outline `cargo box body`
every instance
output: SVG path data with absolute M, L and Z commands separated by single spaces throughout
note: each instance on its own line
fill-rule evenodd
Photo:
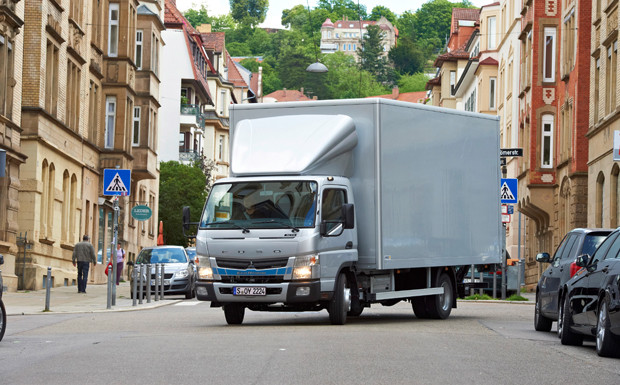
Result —
M 350 100 L 242 105 L 231 106 L 231 177 L 283 175 L 328 175 L 348 177 L 352 184 L 358 242 L 357 270 L 381 270 L 497 263 L 501 260 L 500 170 L 499 165 L 499 121 L 497 117 L 381 99 L 356 99 Z M 239 155 L 242 142 L 235 139 L 235 131 L 241 122 L 248 119 L 276 118 L 290 115 L 292 124 L 285 128 L 300 135 L 295 149 L 288 141 L 285 148 L 278 137 L 261 136 L 258 129 L 253 132 L 252 148 L 262 148 L 264 162 L 259 169 Z M 334 116 L 334 131 L 343 130 L 342 136 L 337 132 L 325 136 L 329 141 L 323 144 L 304 140 L 320 120 L 325 125 L 325 116 Z M 344 115 L 352 118 L 358 143 L 352 139 Z M 297 168 L 285 168 L 306 155 L 311 161 Z M 331 157 L 331 147 L 341 150 Z M 273 154 L 274 164 L 269 165 L 269 153 Z

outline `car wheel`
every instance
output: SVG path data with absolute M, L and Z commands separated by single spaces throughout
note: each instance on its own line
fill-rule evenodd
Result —
M 541 308 L 540 301 L 538 293 L 536 296 L 535 311 L 534 325 L 536 331 L 541 331 L 548 332 L 551 330 L 553 321 L 541 314 Z
M 451 312 L 453 299 L 453 290 L 452 283 L 448 275 L 443 272 L 439 277 L 437 283 L 437 287 L 440 287 L 444 289 L 444 294 L 431 296 L 426 298 L 427 309 L 429 318 L 436 319 L 444 319 L 448 318 Z
M 4 305 L 1 299 L 0 300 L 0 341 L 2 340 L 5 333 L 6 327 L 6 313 Z M 0 287 L 0 290 L 2 290 L 2 287 Z
M 192 299 L 193 297 L 193 293 L 194 291 L 191 285 L 190 286 L 188 290 L 185 294 L 185 299 Z
M 232 303 L 234 304 L 228 304 L 223 306 L 224 311 L 226 320 L 228 324 L 233 325 L 237 325 L 242 323 L 244 318 L 245 311 L 245 307 L 242 305 Z
M 346 322 L 347 314 L 351 309 L 351 297 L 350 290 L 348 287 L 345 273 L 341 273 L 337 280 L 333 297 L 329 305 L 328 309 L 330 321 L 332 325 L 344 325 Z
M 602 299 L 598 315 L 598 319 L 596 331 L 596 350 L 598 355 L 604 357 L 611 357 L 616 355 L 619 348 L 614 340 L 614 336 L 610 332 L 609 327 L 610 327 L 608 307 L 606 299 Z
M 568 296 L 566 296 L 560 309 L 560 314 L 558 324 L 558 334 L 562 344 L 567 345 L 580 346 L 583 342 L 583 336 L 577 334 L 571 330 L 572 322 L 572 315 L 570 309 L 570 302 Z

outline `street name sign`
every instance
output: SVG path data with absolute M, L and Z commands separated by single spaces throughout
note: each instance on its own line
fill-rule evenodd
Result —
M 521 148 L 508 148 L 506 149 L 500 149 L 500 157 L 522 157 L 523 155 L 523 149 Z
M 104 186 L 103 196 L 130 196 L 131 170 L 127 169 L 104 169 L 103 188 Z
M 506 204 L 517 203 L 518 199 L 518 180 L 515 178 L 501 178 L 500 187 L 500 198 L 502 204 Z

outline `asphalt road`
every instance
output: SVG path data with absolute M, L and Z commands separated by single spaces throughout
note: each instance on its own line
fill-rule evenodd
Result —
M 404 302 L 391 307 L 374 306 L 343 326 L 330 326 L 327 311 L 315 313 L 264 313 L 246 312 L 244 323 L 238 326 L 227 326 L 222 310 L 193 300 L 159 308 L 141 311 L 80 314 L 20 316 L 9 317 L 7 333 L 0 345 L 0 384 L 159 384 L 182 383 L 235 384 L 579 384 L 617 384 L 620 379 L 620 360 L 600 358 L 596 354 L 593 342 L 586 342 L 583 347 L 562 346 L 554 333 L 540 333 L 533 330 L 533 305 L 494 303 L 460 303 L 447 321 L 419 320 L 414 317 L 410 305 Z

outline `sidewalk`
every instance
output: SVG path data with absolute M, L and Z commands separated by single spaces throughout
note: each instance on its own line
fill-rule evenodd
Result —
M 130 287 L 128 282 L 122 282 L 116 289 L 116 305 L 107 310 L 107 285 L 101 285 L 89 284 L 86 289 L 87 293 L 77 293 L 77 286 L 57 287 L 50 290 L 49 312 L 45 312 L 46 290 L 11 292 L 4 292 L 2 298 L 8 316 L 42 314 L 80 313 L 144 310 L 172 304 L 182 301 L 179 296 L 167 296 L 164 300 L 156 301 L 153 293 L 149 304 L 145 298 L 140 305 L 138 300 L 136 306 L 132 306 L 133 302 L 130 296 Z

